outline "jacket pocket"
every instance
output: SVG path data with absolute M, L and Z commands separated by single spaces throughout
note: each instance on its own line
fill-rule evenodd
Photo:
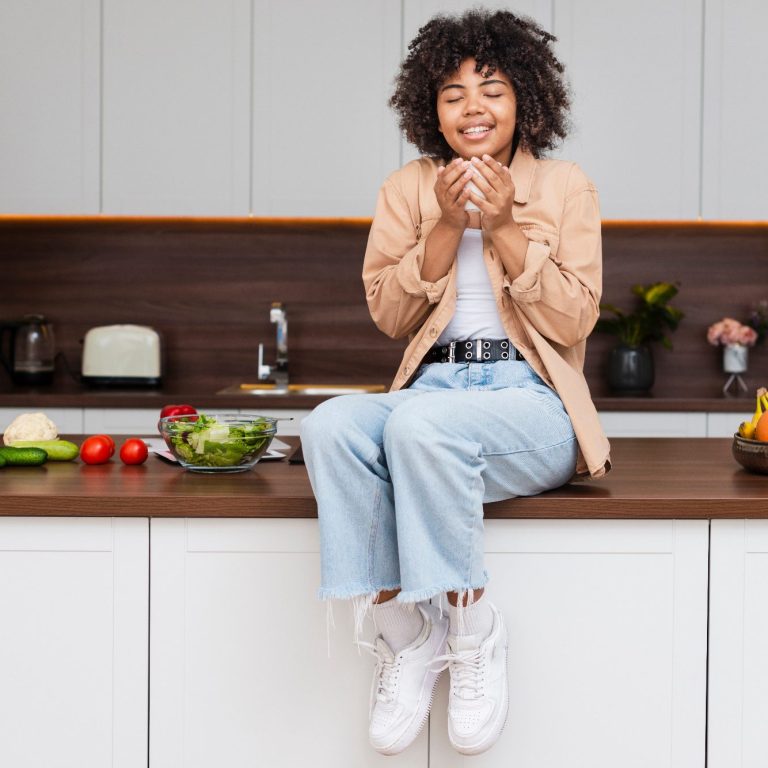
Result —
M 558 266 L 562 262 L 556 258 L 559 245 L 559 233 L 548 229 L 543 228 L 539 225 L 522 223 L 518 225 L 528 239 L 535 242 L 547 245 L 550 251 L 550 255 Z

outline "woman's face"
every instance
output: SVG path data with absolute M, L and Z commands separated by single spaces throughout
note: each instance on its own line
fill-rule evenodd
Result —
M 503 164 L 509 166 L 516 121 L 516 99 L 510 80 L 498 69 L 486 79 L 475 70 L 476 61 L 473 57 L 463 61 L 458 71 L 448 76 L 438 89 L 437 100 L 438 126 L 446 141 L 456 154 L 464 159 L 469 159 L 473 156 L 481 157 L 487 153 Z

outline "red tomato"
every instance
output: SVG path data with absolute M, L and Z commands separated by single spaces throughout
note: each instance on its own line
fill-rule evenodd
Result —
M 110 447 L 110 456 L 114 455 L 116 449 L 116 445 L 114 440 L 111 436 L 104 434 L 100 434 L 93 437 L 103 439 L 109 443 Z
M 189 404 L 172 404 L 170 405 L 166 405 L 161 411 L 160 418 L 171 416 L 186 415 L 192 415 L 197 414 L 197 410 Z
M 123 462 L 128 465 L 138 465 L 143 463 L 148 457 L 148 449 L 146 444 L 143 440 L 135 438 L 130 438 L 124 442 L 120 450 L 120 457 Z
M 83 462 L 90 465 L 103 464 L 109 461 L 113 451 L 110 443 L 106 436 L 99 435 L 87 438 L 82 444 L 80 448 L 80 457 Z

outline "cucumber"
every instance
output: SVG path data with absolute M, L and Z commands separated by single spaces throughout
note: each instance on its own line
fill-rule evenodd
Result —
M 69 441 L 57 439 L 55 440 L 25 441 L 14 441 L 10 446 L 17 448 L 39 448 L 45 451 L 49 460 L 56 461 L 68 461 L 73 460 L 78 457 L 79 449 L 77 445 Z
M 0 448 L 0 455 L 8 466 L 38 466 L 44 464 L 47 459 L 47 454 L 45 450 L 35 447 L 26 447 L 22 448 L 6 446 Z

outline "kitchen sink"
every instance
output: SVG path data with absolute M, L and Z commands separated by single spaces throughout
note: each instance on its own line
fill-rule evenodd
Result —
M 355 394 L 372 393 L 381 393 L 387 391 L 386 386 L 381 384 L 290 384 L 283 386 L 267 383 L 241 383 L 219 390 L 216 394 L 255 396 L 306 396 Z

